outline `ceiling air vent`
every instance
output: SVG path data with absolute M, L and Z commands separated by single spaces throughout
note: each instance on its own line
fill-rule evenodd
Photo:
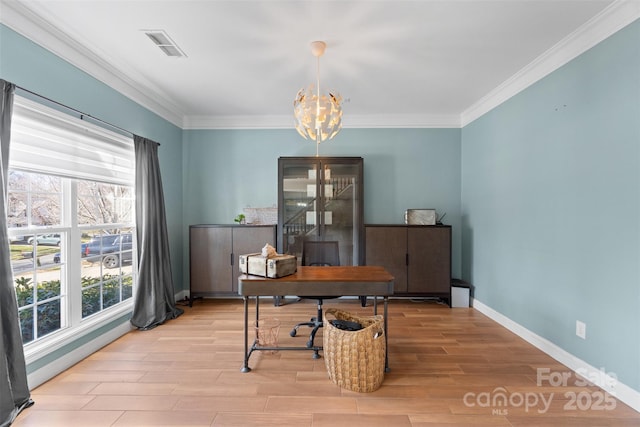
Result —
M 187 56 L 173 41 L 164 30 L 142 30 L 154 43 L 159 48 L 169 57 L 185 57 Z

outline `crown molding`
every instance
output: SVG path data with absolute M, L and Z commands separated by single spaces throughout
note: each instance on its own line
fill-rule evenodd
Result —
M 159 91 L 140 83 L 142 78 L 135 80 L 118 70 L 105 60 L 57 28 L 31 9 L 23 2 L 11 0 L 7 1 L 2 0 L 2 13 L 0 17 L 1 22 L 28 39 L 46 49 L 127 97 L 177 126 L 182 128 L 184 115 L 172 101 L 159 95 Z
M 460 128 L 460 120 L 458 115 L 348 115 L 343 120 L 343 128 L 445 128 Z M 292 115 L 238 116 L 185 116 L 183 129 L 191 130 L 202 129 L 294 129 L 294 119 Z
M 443 115 L 429 114 L 403 114 L 399 115 L 393 114 L 378 114 L 374 115 L 348 115 L 343 118 L 343 128 L 460 128 L 460 117 L 456 114 Z
M 2 0 L 1 22 L 36 43 L 173 124 L 183 129 L 294 129 L 292 117 L 279 115 L 249 116 L 186 116 L 174 102 L 160 95 L 161 90 L 139 83 L 145 79 L 139 76 L 134 79 L 118 70 L 103 58 L 88 49 L 41 17 L 22 2 L 13 0 Z M 640 17 L 640 0 L 616 0 L 604 10 L 468 108 L 459 115 L 346 115 L 343 124 L 343 128 L 462 128 L 485 114 Z
M 243 116 L 213 116 L 197 115 L 185 116 L 183 123 L 183 129 L 187 130 L 226 129 L 294 129 L 294 121 L 292 112 L 291 116 L 277 115 Z
M 640 1 L 634 0 L 617 0 L 568 36 L 555 45 L 460 114 L 462 128 L 554 71 L 631 23 L 640 18 Z

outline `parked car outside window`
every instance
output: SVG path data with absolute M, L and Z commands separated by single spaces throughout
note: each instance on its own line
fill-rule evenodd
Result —
M 104 235 L 96 237 L 89 242 L 85 249 L 85 259 L 90 262 L 101 262 L 105 268 L 115 268 L 121 265 L 121 263 L 130 263 L 132 260 L 132 233 L 122 233 L 124 234 Z
M 60 246 L 60 241 L 61 239 L 59 234 L 44 234 L 35 236 L 35 240 L 37 245 L 41 245 Z M 33 244 L 34 240 L 33 236 L 28 239 L 28 244 Z

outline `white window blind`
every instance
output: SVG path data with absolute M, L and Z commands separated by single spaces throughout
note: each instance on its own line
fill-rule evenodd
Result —
M 132 137 L 127 137 L 17 95 L 15 95 L 13 108 L 9 162 L 10 168 L 65 177 L 91 180 L 129 186 L 134 185 L 135 175 L 135 156 Z

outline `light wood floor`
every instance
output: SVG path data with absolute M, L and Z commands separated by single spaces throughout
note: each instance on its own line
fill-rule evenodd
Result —
M 357 393 L 343 389 L 330 382 L 323 359 L 313 360 L 310 351 L 255 352 L 250 359 L 251 373 L 241 373 L 243 354 L 243 312 L 241 300 L 199 300 L 181 316 L 153 330 L 131 332 L 33 391 L 34 406 L 24 411 L 15 422 L 15 426 L 296 426 L 331 427 L 350 426 L 559 426 L 640 426 L 640 414 L 619 401 L 611 400 L 596 386 L 576 387 L 579 379 L 565 367 L 475 310 L 448 307 L 432 302 L 401 300 L 391 300 L 389 304 L 389 348 L 390 370 L 377 392 Z M 305 344 L 308 330 L 293 339 L 289 335 L 290 327 L 298 321 L 308 320 L 315 312 L 314 301 L 302 301 L 275 308 L 269 298 L 261 303 L 261 315 L 280 318 L 282 325 L 279 335 L 280 345 Z M 362 308 L 357 300 L 327 300 L 324 305 L 366 315 L 371 314 L 371 307 Z M 555 375 L 565 372 L 569 376 L 566 387 L 555 387 L 545 380 L 537 384 L 537 368 Z M 507 396 L 506 406 L 494 399 Z

